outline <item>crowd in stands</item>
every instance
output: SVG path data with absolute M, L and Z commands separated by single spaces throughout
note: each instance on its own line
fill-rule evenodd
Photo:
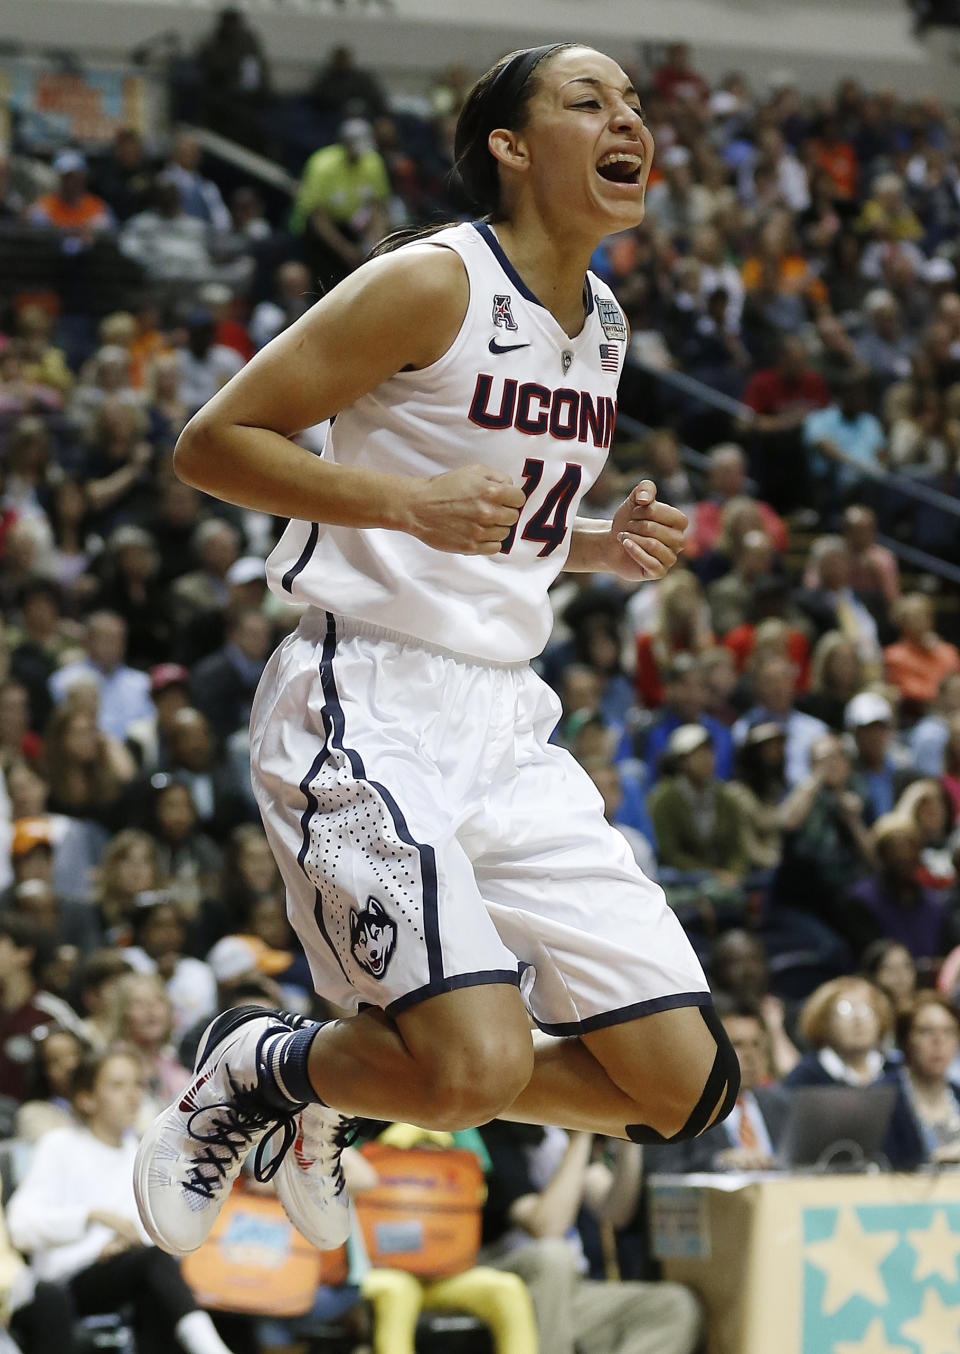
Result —
M 527 1286 L 486 1284 L 476 1301 L 504 1352 L 693 1353 L 702 1334 L 698 1305 L 688 1290 L 656 1281 L 639 1218 L 645 1170 L 755 1169 L 773 1164 L 795 1086 L 893 1084 L 897 1098 L 884 1153 L 896 1168 L 960 1162 L 960 594 L 950 572 L 918 571 L 903 543 L 954 565 L 960 558 L 960 467 L 960 117 L 931 98 L 911 100 L 846 79 L 830 97 L 805 96 L 785 72 L 754 89 L 736 72 L 710 88 L 679 43 L 637 81 L 657 147 L 643 226 L 605 242 L 593 264 L 619 296 L 633 331 L 622 391 L 623 429 L 582 510 L 603 517 L 645 472 L 691 519 L 685 556 L 666 580 L 629 589 L 612 578 L 561 576 L 553 592 L 556 628 L 539 666 L 563 703 L 555 739 L 583 764 L 644 870 L 659 880 L 707 966 L 745 1079 L 732 1119 L 689 1143 L 654 1150 L 496 1123 L 472 1143 L 489 1177 L 482 1264 Z M 31 1258 L 35 1291 L 11 1251 L 0 1308 L 26 1354 L 69 1351 L 74 1319 L 135 1290 L 142 1351 L 175 1338 L 191 1354 L 227 1349 L 170 1262 L 143 1246 L 130 1192 L 97 1193 L 98 1179 L 128 1177 L 131 1136 L 182 1088 L 210 1014 L 242 1001 L 320 1011 L 248 783 L 246 721 L 264 662 L 299 614 L 267 591 L 264 562 L 283 523 L 206 499 L 173 474 L 172 447 L 189 417 L 391 228 L 470 217 L 451 171 L 452 127 L 473 73 L 458 67 L 439 75 L 413 111 L 340 47 L 302 98 L 331 132 L 304 155 L 292 204 L 207 160 L 190 132 L 154 142 L 125 127 L 108 146 L 61 145 L 45 160 L 12 144 L 0 167 L 0 234 L 8 251 L 39 241 L 49 266 L 42 286 L 5 270 L 0 304 L 0 1135 L 33 1157 L 6 1211 L 11 1242 Z M 238 11 L 226 11 L 197 55 L 201 121 L 264 150 L 277 104 L 263 43 Z M 454 1299 L 369 1277 L 353 1287 L 377 1312 L 376 1354 L 411 1354 L 416 1311 Z M 729 398 L 724 408 L 655 378 L 676 370 Z M 118 282 L 108 310 L 85 283 L 98 261 Z M 600 1242 L 600 1227 L 616 1229 L 619 1280 Z M 303 445 L 322 451 L 322 432 L 306 430 Z

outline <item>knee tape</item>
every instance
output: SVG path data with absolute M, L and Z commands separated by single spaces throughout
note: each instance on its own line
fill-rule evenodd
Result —
M 736 1055 L 714 1007 L 700 1007 L 701 1014 L 717 1046 L 713 1064 L 702 1093 L 687 1120 L 673 1136 L 665 1137 L 649 1126 L 638 1124 L 625 1126 L 627 1137 L 634 1142 L 647 1145 L 657 1145 L 676 1142 L 698 1136 L 709 1124 L 714 1107 L 720 1102 L 720 1107 L 711 1122 L 715 1125 L 728 1116 L 736 1100 L 740 1086 L 740 1066 Z

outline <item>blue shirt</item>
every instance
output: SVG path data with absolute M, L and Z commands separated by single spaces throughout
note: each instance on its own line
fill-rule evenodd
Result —
M 61 704 L 77 679 L 95 679 L 99 689 L 98 725 L 101 730 L 121 740 L 125 739 L 129 726 L 136 721 L 155 718 L 155 710 L 150 698 L 150 680 L 147 673 L 122 665 L 105 674 L 87 658 L 56 670 L 49 679 L 48 686 L 55 704 Z
M 874 415 L 865 412 L 852 419 L 844 418 L 838 405 L 831 405 L 824 409 L 812 411 L 804 420 L 803 429 L 804 444 L 810 449 L 810 469 L 818 479 L 826 478 L 835 467 L 841 485 L 853 484 L 858 478 L 854 470 L 830 460 L 816 449 L 817 443 L 826 439 L 836 444 L 840 450 L 862 464 L 873 466 L 878 465 L 878 452 L 885 442 L 882 425 Z

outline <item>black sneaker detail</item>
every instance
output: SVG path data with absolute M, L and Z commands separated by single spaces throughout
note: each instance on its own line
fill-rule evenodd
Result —
M 263 1184 L 272 1180 L 296 1137 L 296 1108 L 284 1114 L 266 1104 L 257 1089 L 240 1087 L 228 1073 L 232 1099 L 194 1110 L 188 1121 L 187 1132 L 203 1148 L 193 1158 L 182 1188 L 209 1200 L 234 1165 L 245 1157 L 255 1136 L 264 1129 L 269 1129 L 256 1148 L 253 1175 Z M 273 1143 L 278 1132 L 281 1138 L 279 1146 L 269 1161 L 264 1162 L 265 1150 Z M 202 1131 L 196 1122 L 202 1116 L 210 1116 Z

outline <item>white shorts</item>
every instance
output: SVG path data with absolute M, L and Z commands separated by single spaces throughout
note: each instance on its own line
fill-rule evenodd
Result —
M 640 872 L 622 835 L 605 821 L 601 797 L 586 773 L 566 751 L 547 742 L 560 714 L 558 699 L 528 665 L 498 667 L 443 652 L 313 610 L 281 645 L 266 667 L 251 714 L 252 778 L 266 831 L 287 887 L 289 915 L 308 957 L 318 993 L 347 1010 L 370 1004 L 393 1014 L 438 993 L 485 983 L 519 984 L 533 1019 L 550 1034 L 577 1034 L 670 1008 L 711 1004 L 704 972 L 661 890 Z

